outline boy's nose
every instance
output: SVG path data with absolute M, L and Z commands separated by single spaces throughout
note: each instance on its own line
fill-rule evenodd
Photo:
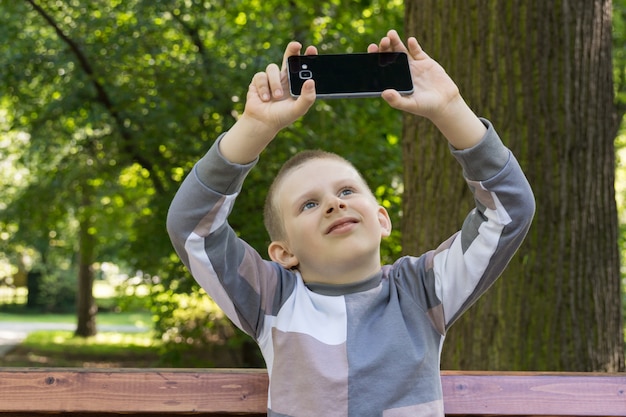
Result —
M 340 210 L 347 208 L 345 202 L 338 198 L 335 198 L 330 202 L 326 212 L 327 214 L 331 214 L 335 209 Z

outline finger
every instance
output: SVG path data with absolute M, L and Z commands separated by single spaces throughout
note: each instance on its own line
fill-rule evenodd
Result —
M 275 98 L 282 98 L 284 94 L 281 81 L 281 72 L 276 64 L 273 63 L 268 65 L 266 69 L 267 81 L 271 95 Z
M 287 46 L 284 53 L 281 69 L 281 71 L 286 71 L 287 67 L 287 59 L 291 56 L 295 55 L 299 55 L 301 50 L 302 46 L 299 42 L 295 41 L 291 41 Z
M 372 53 L 379 52 L 379 46 L 373 43 L 369 45 L 368 44 L 367 51 L 368 53 Z
M 308 110 L 312 106 L 316 99 L 315 83 L 313 79 L 309 79 L 303 83 L 300 96 L 297 99 L 294 106 L 296 113 L 300 115 L 304 115 Z
M 416 59 L 420 58 L 420 54 L 424 54 L 426 57 L 426 54 L 421 47 L 421 46 L 418 42 L 415 37 L 410 37 L 407 42 L 408 46 L 408 52 L 410 56 Z
M 408 50 L 402 41 L 399 35 L 396 30 L 390 30 L 387 35 L 388 40 L 389 38 L 390 46 L 391 50 L 397 52 L 403 52 L 408 53 Z
M 280 81 L 282 86 L 281 90 L 288 88 L 288 59 L 290 56 L 299 55 L 303 45 L 296 41 L 291 41 L 287 46 L 283 55 L 283 59 L 280 71 Z
M 307 55 L 318 55 L 318 51 L 316 47 L 311 45 L 307 47 L 304 54 Z
M 249 87 L 249 94 L 254 94 L 255 92 L 262 101 L 268 101 L 271 99 L 271 95 L 270 88 L 268 83 L 267 74 L 264 72 L 259 72 L 254 75 Z
M 383 37 L 379 43 L 378 50 L 380 52 L 390 52 L 391 50 L 391 46 L 390 39 L 386 36 L 384 37 Z
M 381 95 L 384 100 L 392 107 L 401 110 L 406 110 L 409 103 L 408 99 L 402 96 L 398 91 L 392 89 L 388 89 L 383 91 Z

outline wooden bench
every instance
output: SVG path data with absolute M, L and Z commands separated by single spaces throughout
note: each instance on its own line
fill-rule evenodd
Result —
M 264 416 L 266 408 L 267 375 L 264 370 L 240 369 L 187 369 L 183 370 L 163 369 L 110 369 L 52 368 L 48 369 L 16 368 L 0 368 L 0 416 L 12 416 L 16 417 L 61 415 L 66 416 L 102 417 L 135 415 L 144 417 L 193 415 L 208 416 L 230 416 L 235 415 Z M 548 373 L 456 372 L 442 372 L 446 415 L 470 416 L 626 416 L 626 374 L 582 373 Z

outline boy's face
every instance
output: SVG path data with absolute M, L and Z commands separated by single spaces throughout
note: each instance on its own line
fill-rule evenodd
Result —
M 297 267 L 306 282 L 349 283 L 367 278 L 380 270 L 380 242 L 382 237 L 388 236 L 391 230 L 391 222 L 385 209 L 378 204 L 368 187 L 354 168 L 342 161 L 333 159 L 317 158 L 306 162 L 289 173 L 282 181 L 276 194 L 276 205 L 283 220 L 286 239 L 272 243 L 269 248 L 270 258 L 288 268 Z

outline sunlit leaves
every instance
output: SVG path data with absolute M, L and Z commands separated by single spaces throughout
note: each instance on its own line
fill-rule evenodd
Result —
M 322 53 L 364 51 L 369 43 L 378 41 L 389 28 L 402 26 L 402 1 L 358 1 L 285 2 L 253 0 L 106 0 L 37 2 L 77 49 L 73 49 L 46 20 L 24 2 L 3 3 L 5 15 L 0 18 L 0 35 L 6 40 L 0 47 L 4 73 L 0 83 L 0 109 L 5 110 L 0 145 L 2 160 L 0 210 L 9 221 L 0 218 L 2 241 L 36 247 L 38 251 L 56 251 L 57 259 L 72 259 L 76 246 L 77 219 L 88 200 L 92 232 L 98 235 L 97 261 L 113 262 L 176 282 L 179 290 L 190 291 L 193 282 L 182 270 L 164 230 L 165 214 L 174 191 L 213 141 L 231 126 L 243 110 L 247 88 L 253 74 L 273 62 L 280 63 L 286 43 L 293 39 L 318 46 Z M 400 115 L 379 100 L 341 101 L 319 101 L 308 115 L 280 134 L 250 175 L 231 221 L 237 232 L 264 254 L 267 237 L 262 225 L 261 208 L 269 181 L 284 160 L 302 148 L 325 148 L 347 156 L 362 170 L 383 205 L 389 210 L 399 231 L 401 186 L 399 138 L 401 127 Z M 396 231 L 384 247 L 386 259 L 400 252 Z M 20 174 L 20 181 L 6 177 Z
M 612 25 L 613 35 L 613 52 L 614 72 L 613 70 L 616 98 L 617 102 L 619 103 L 623 112 L 626 105 L 626 17 L 626 1 L 622 0 L 613 0 L 613 21 Z
M 626 1 L 622 0 L 613 0 L 613 70 L 615 90 L 615 99 L 622 117 L 626 111 Z M 626 133 L 622 128 L 615 142 L 616 150 L 616 176 L 615 183 L 618 214 L 620 225 L 619 244 L 621 253 L 622 265 L 622 285 L 624 301 L 623 308 L 626 316 L 626 211 Z

